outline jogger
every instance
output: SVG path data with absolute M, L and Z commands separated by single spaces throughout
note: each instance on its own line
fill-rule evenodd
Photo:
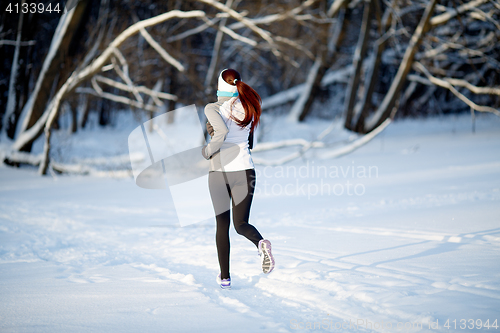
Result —
M 250 150 L 253 145 L 253 131 L 259 122 L 261 111 L 261 98 L 253 89 L 242 81 L 239 73 L 232 69 L 226 69 L 220 73 L 218 81 L 217 102 L 208 104 L 205 108 L 205 114 L 208 120 L 207 128 L 212 138 L 209 144 L 202 148 L 202 153 L 205 158 L 210 160 L 209 187 L 217 222 L 216 241 L 220 270 L 217 280 L 221 288 L 229 290 L 231 286 L 230 273 L 230 246 L 229 233 L 231 213 L 232 209 L 233 223 L 237 233 L 244 236 L 257 246 L 261 258 L 261 265 L 264 273 L 270 273 L 274 267 L 274 259 L 271 252 L 271 243 L 263 238 L 256 228 L 249 223 L 250 210 L 255 187 L 256 176 Z

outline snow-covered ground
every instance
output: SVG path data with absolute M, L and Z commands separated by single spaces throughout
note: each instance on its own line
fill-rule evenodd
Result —
M 333 160 L 320 160 L 315 150 L 284 166 L 272 167 L 258 166 L 257 194 L 252 208 L 251 221 L 265 237 L 272 241 L 277 267 L 270 275 L 261 274 L 256 247 L 231 230 L 231 269 L 233 290 L 221 290 L 214 280 L 218 273 L 213 220 L 180 228 L 169 191 L 141 189 L 129 178 L 114 179 L 85 176 L 38 176 L 35 169 L 0 166 L 0 332 L 275 332 L 343 331 L 350 332 L 445 332 L 471 330 L 499 331 L 500 317 L 500 118 L 479 114 L 475 133 L 471 132 L 470 118 L 466 116 L 395 122 L 369 144 L 349 155 Z M 118 155 L 127 153 L 127 137 L 133 127 L 113 131 L 87 130 L 63 142 L 54 152 L 71 159 L 96 157 L 95 152 Z M 323 120 L 294 125 L 264 120 L 260 138 L 273 141 L 293 137 L 312 139 L 329 125 Z M 350 138 L 348 133 L 336 129 L 324 140 L 333 148 Z M 267 158 L 292 152 L 296 147 L 258 154 Z

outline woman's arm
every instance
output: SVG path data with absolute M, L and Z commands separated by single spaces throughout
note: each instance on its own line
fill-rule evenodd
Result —
M 214 130 L 212 126 L 208 120 L 207 119 L 206 127 L 207 131 L 211 138 L 212 136 L 213 138 Z
M 209 103 L 205 108 L 205 114 L 207 118 L 214 130 L 214 134 L 209 144 L 202 149 L 202 153 L 205 158 L 208 159 L 214 154 L 218 152 L 224 141 L 229 130 L 226 125 L 219 112 L 218 111 L 221 103 Z

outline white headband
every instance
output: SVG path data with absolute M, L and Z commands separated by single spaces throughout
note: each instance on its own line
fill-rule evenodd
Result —
M 225 69 L 221 71 L 221 72 L 218 79 L 218 91 L 223 91 L 227 92 L 236 93 L 237 92 L 237 88 L 235 84 L 234 86 L 228 83 L 222 78 L 222 73 L 227 69 Z

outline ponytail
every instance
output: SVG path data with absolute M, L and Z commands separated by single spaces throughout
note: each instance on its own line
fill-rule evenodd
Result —
M 245 111 L 245 119 L 239 120 L 231 116 L 231 117 L 242 129 L 251 123 L 251 127 L 250 131 L 252 134 L 255 128 L 259 123 L 261 112 L 261 105 L 262 101 L 260 96 L 255 90 L 245 83 L 241 81 L 241 76 L 235 69 L 225 69 L 220 74 L 223 80 L 227 83 L 233 86 L 235 85 L 237 89 L 239 98 Z
M 252 122 L 250 132 L 253 132 L 255 128 L 258 124 L 260 120 L 261 110 L 261 105 L 262 101 L 260 96 L 255 90 L 245 83 L 240 80 L 237 80 L 236 85 L 238 92 L 239 98 L 245 110 L 245 118 L 240 121 L 236 120 L 237 124 L 241 127 L 245 127 Z

